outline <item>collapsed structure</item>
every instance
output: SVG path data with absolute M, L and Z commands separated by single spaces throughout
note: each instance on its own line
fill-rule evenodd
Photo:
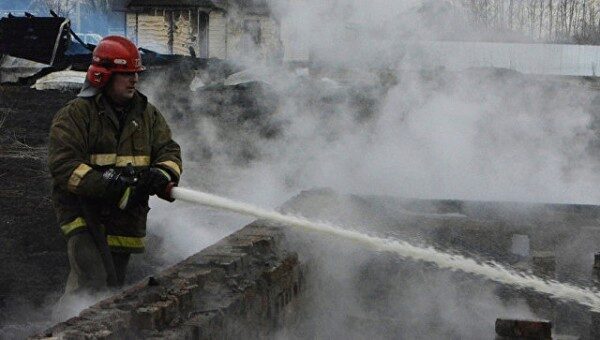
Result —
M 128 5 L 127 22 L 127 36 L 138 45 L 162 53 L 185 55 L 190 55 L 190 48 L 194 50 L 198 58 L 239 59 L 252 51 L 258 52 L 258 59 L 269 61 L 281 59 L 281 46 L 278 23 L 270 14 L 266 1 L 230 1 L 208 0 L 166 1 L 161 0 L 143 1 L 132 0 Z

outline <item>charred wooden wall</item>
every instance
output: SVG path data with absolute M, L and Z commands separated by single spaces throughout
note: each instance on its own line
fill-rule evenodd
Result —
M 200 58 L 238 59 L 248 55 L 250 51 L 254 51 L 259 60 L 275 60 L 280 54 L 281 47 L 279 27 L 275 20 L 267 15 L 238 12 L 231 14 L 225 11 L 217 9 L 193 9 L 171 10 L 149 9 L 146 12 L 127 13 L 127 36 L 140 46 L 161 53 L 185 55 L 190 55 L 189 47 L 192 47 Z M 248 23 L 256 23 L 256 32 L 248 32 Z M 252 42 L 253 35 L 259 37 Z

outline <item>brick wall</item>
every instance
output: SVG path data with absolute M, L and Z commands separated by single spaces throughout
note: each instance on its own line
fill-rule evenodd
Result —
M 286 252 L 283 247 L 284 236 L 279 228 L 267 226 L 266 223 L 255 222 L 174 266 L 123 291 L 81 312 L 78 316 L 56 325 L 33 338 L 37 339 L 51 337 L 66 339 L 94 338 L 103 339 L 142 338 L 199 338 L 203 339 L 222 338 L 252 338 L 268 336 L 284 324 L 292 308 L 285 308 L 295 301 L 302 288 L 302 275 L 296 253 Z

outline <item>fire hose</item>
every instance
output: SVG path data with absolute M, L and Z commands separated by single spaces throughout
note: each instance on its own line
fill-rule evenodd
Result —
M 118 287 L 118 280 L 111 252 L 98 215 L 95 209 L 92 208 L 88 203 L 81 200 L 80 202 L 83 214 L 87 224 L 87 229 L 98 249 L 104 265 L 107 276 L 107 283 L 108 287 Z

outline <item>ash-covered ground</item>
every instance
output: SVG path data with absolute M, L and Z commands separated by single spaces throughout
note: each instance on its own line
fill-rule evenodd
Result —
M 34 307 L 40 308 L 56 298 L 61 289 L 67 274 L 68 262 L 65 249 L 66 243 L 58 231 L 50 196 L 50 179 L 46 164 L 48 130 L 54 113 L 75 95 L 69 92 L 51 91 L 39 92 L 28 87 L 4 85 L 0 87 L 0 223 L 0 255 L 2 262 L 0 277 L 0 330 L 0 337 L 8 338 L 13 334 L 20 334 L 23 325 L 22 320 L 47 320 L 48 314 L 45 308 L 38 313 Z

